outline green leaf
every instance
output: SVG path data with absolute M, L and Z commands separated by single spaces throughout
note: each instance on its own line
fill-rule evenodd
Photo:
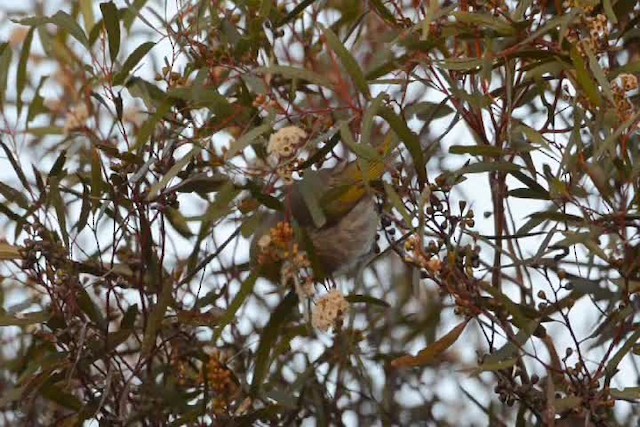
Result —
M 634 401 L 640 400 L 640 387 L 628 387 L 623 389 L 610 389 L 610 393 L 613 398 L 617 400 L 621 400 Z
M 239 193 L 241 191 L 230 181 L 223 185 L 219 192 L 217 193 L 214 201 L 208 206 L 207 210 L 202 218 L 202 222 L 201 229 L 199 233 L 199 239 L 204 239 L 211 226 L 221 218 L 228 214 L 228 213 L 232 208 L 231 203 Z
M 137 139 L 133 148 L 132 153 L 139 153 L 144 147 L 154 131 L 159 122 L 162 121 L 167 113 L 171 108 L 171 103 L 166 102 L 159 106 L 155 113 L 144 122 L 140 128 L 137 134 Z
M 58 225 L 64 242 L 66 247 L 69 248 L 69 239 L 66 221 L 66 211 L 64 203 L 60 194 L 59 184 L 59 178 L 54 175 L 49 177 L 49 194 L 48 201 L 54 207 L 58 221 Z
M 606 15 L 608 20 L 615 26 L 618 23 L 616 15 L 613 9 L 611 0 L 602 0 L 602 3 L 603 9 Z
M 102 166 L 100 158 L 100 154 L 96 148 L 92 148 L 91 165 L 91 197 L 92 205 L 94 209 L 99 205 L 101 197 L 105 188 L 105 184 L 103 180 L 102 173 Z
M 472 373 L 477 374 L 482 372 L 486 372 L 497 371 L 507 369 L 513 367 L 518 362 L 518 358 L 514 357 L 509 359 L 485 361 L 481 364 L 472 370 Z
M 40 394 L 47 399 L 65 408 L 79 413 L 85 406 L 77 397 L 72 394 L 65 391 L 57 385 L 53 384 L 45 384 L 39 389 Z
M 509 190 L 508 195 L 512 197 L 519 198 L 531 199 L 540 200 L 550 200 L 548 192 L 541 192 L 527 188 L 517 188 L 515 189 Z
M 374 120 L 378 113 L 379 108 L 382 106 L 387 97 L 386 93 L 381 93 L 375 98 L 371 101 L 363 116 L 361 128 L 361 140 L 363 143 L 370 144 L 372 143 L 372 137 L 374 126 Z
M 381 0 L 371 0 L 370 3 L 377 12 L 377 15 L 382 18 L 386 21 L 393 25 L 397 24 L 395 16 L 389 11 Z
M 183 237 L 187 238 L 192 236 L 193 234 L 191 231 L 185 218 L 178 209 L 173 208 L 169 207 L 166 211 L 166 216 L 169 222 L 178 233 Z
M 383 182 L 384 188 L 388 198 L 388 200 L 391 204 L 400 214 L 407 225 L 412 224 L 412 219 L 408 211 L 404 205 L 403 201 L 399 194 L 395 190 L 394 186 L 386 182 Z
M 162 329 L 162 324 L 167 310 L 173 299 L 172 294 L 173 288 L 170 282 L 166 281 L 163 285 L 157 300 L 156 304 L 151 307 L 151 314 L 150 314 L 147 322 L 143 340 L 141 346 L 141 353 L 144 358 L 150 355 L 156 344 L 157 333 Z
M 409 128 L 405 120 L 388 107 L 380 107 L 379 116 L 383 118 L 390 126 L 407 148 L 413 160 L 413 164 L 415 168 L 418 180 L 422 188 L 426 184 L 427 180 L 426 165 L 426 160 L 418 138 Z
M 600 97 L 598 88 L 588 71 L 588 68 L 584 60 L 578 50 L 574 45 L 571 49 L 570 55 L 574 65 L 577 83 L 582 87 L 586 96 L 594 106 L 600 106 L 602 101 Z
M 235 155 L 243 150 L 256 139 L 261 136 L 268 131 L 272 129 L 271 124 L 263 124 L 253 129 L 242 135 L 237 139 L 231 142 L 229 148 L 224 155 L 224 160 L 227 161 L 234 157 Z
M 30 17 L 14 21 L 15 22 L 23 25 L 32 26 L 40 26 L 46 24 L 55 24 L 58 28 L 63 30 L 80 42 L 84 47 L 89 47 L 89 42 L 86 35 L 81 27 L 71 15 L 62 11 L 59 11 L 51 17 Z
M 120 323 L 120 329 L 133 329 L 134 325 L 135 325 L 135 321 L 139 313 L 138 304 L 133 304 L 127 308 L 127 310 L 123 316 Z
M 478 71 L 483 64 L 483 59 L 449 59 L 438 62 L 438 66 L 447 70 L 456 71 L 463 71 L 465 72 Z
M 455 327 L 442 337 L 422 350 L 415 356 L 406 355 L 395 359 L 391 362 L 391 366 L 398 369 L 414 367 L 421 367 L 433 364 L 448 348 L 456 342 L 468 323 L 468 321 L 464 321 Z
M 150 188 L 146 200 L 151 202 L 159 194 L 161 190 L 165 188 L 169 181 L 176 177 L 179 172 L 184 169 L 186 165 L 190 162 L 193 157 L 197 156 L 200 151 L 201 151 L 201 147 L 195 147 L 182 158 L 176 162 L 162 178 L 155 184 Z
M 74 226 L 78 234 L 83 230 L 87 223 L 88 218 L 91 211 L 91 202 L 90 191 L 88 187 L 83 182 L 83 188 L 82 201 L 79 219 Z
M 510 162 L 504 161 L 495 161 L 493 162 L 478 162 L 464 167 L 460 169 L 456 172 L 458 176 L 461 176 L 467 174 L 481 173 L 497 171 L 507 172 L 511 173 L 519 171 L 522 168 L 518 165 Z
M 0 46 L 0 104 L 4 104 L 6 93 L 9 68 L 11 64 L 12 51 L 8 43 L 2 43 Z
M 214 339 L 217 340 L 223 332 L 224 328 L 232 322 L 236 318 L 236 314 L 246 300 L 252 293 L 257 279 L 257 275 L 250 274 L 243 282 L 238 292 L 229 306 L 226 310 L 224 315 L 219 319 L 216 330 L 214 334 Z
M 547 211 L 542 212 L 537 212 L 530 215 L 530 218 L 538 220 L 546 220 L 565 223 L 566 222 L 570 224 L 579 224 L 585 221 L 581 217 L 574 215 L 561 212 Z
M 371 99 L 368 83 L 362 70 L 355 59 L 332 30 L 328 28 L 324 28 L 323 32 L 326 40 L 332 50 L 336 53 L 345 69 L 350 76 L 358 90 L 368 99 Z
M 30 205 L 28 200 L 22 192 L 17 190 L 1 181 L 0 182 L 0 193 L 6 198 L 8 202 L 12 202 L 17 204 L 19 206 L 24 209 L 29 209 Z
M 47 321 L 51 318 L 51 312 L 44 310 L 46 311 L 42 311 L 20 314 L 16 314 L 12 315 L 0 312 L 0 327 L 11 326 L 25 326 L 33 324 L 43 323 Z
M 112 1 L 108 2 L 100 3 L 100 8 L 103 18 L 103 22 L 107 32 L 109 43 L 109 49 L 111 61 L 115 63 L 120 47 L 120 41 L 121 37 L 120 32 L 120 24 L 118 14 L 118 9 Z
M 62 150 L 58 157 L 57 158 L 49 172 L 49 177 L 56 177 L 60 175 L 66 161 L 66 150 Z
M 21 259 L 22 257 L 20 254 L 19 247 L 4 242 L 0 242 L 0 261 L 15 260 Z
M 346 145 L 356 154 L 359 159 L 370 161 L 381 161 L 380 155 L 372 145 L 363 139 L 361 143 L 356 143 L 346 121 L 344 121 L 339 124 L 340 130 L 340 134 L 342 138 L 342 142 Z
M 27 77 L 27 67 L 35 28 L 33 27 L 29 29 L 29 30 L 23 44 L 17 68 L 16 87 L 17 115 L 20 115 L 23 103 L 21 95 L 26 85 Z
M 427 122 L 427 123 L 440 118 L 445 117 L 455 112 L 456 111 L 445 103 L 449 100 L 445 99 L 439 103 L 435 103 L 426 101 L 420 102 L 410 106 L 405 109 L 405 117 L 410 118 L 414 116 L 420 120 Z
M 128 30 L 130 29 L 136 17 L 139 16 L 140 12 L 148 0 L 135 0 L 131 3 L 128 2 L 128 6 L 125 10 L 122 19 L 124 27 Z
M 327 223 L 327 218 L 320 202 L 320 197 L 323 193 L 323 189 L 327 185 L 321 179 L 317 171 L 308 171 L 305 174 L 303 179 L 296 184 L 297 185 L 303 200 L 313 221 L 313 224 L 318 228 L 322 227 Z
M 455 12 L 451 15 L 459 22 L 483 30 L 491 29 L 501 36 L 514 36 L 517 32 L 513 25 L 500 17 L 484 13 L 474 12 Z
M 100 327 L 104 327 L 106 323 L 105 319 L 100 309 L 97 304 L 96 304 L 83 286 L 79 286 L 76 292 L 76 299 L 78 306 L 87 316 L 90 320 Z
M 350 304 L 363 303 L 369 305 L 373 305 L 378 306 L 382 308 L 390 308 L 391 306 L 390 304 L 383 300 L 369 295 L 357 294 L 346 295 L 345 298 Z
M 229 178 L 225 175 L 220 173 L 214 173 L 210 176 L 204 172 L 187 178 L 180 183 L 172 187 L 171 186 L 171 191 L 175 191 L 181 193 L 196 193 L 202 195 L 213 192 L 219 191 L 222 187 L 224 185 L 229 182 Z
M 528 188 L 537 193 L 545 195 L 548 200 L 549 196 L 549 192 L 532 178 L 529 177 L 519 170 L 510 174 L 514 177 L 527 186 Z
M 93 12 L 93 8 L 94 2 L 93 0 L 78 0 L 79 8 L 82 15 L 85 27 L 90 32 L 95 24 L 95 16 Z
M 288 23 L 297 18 L 297 16 L 301 13 L 309 6 L 314 3 L 315 0 L 304 0 L 294 7 L 284 18 L 277 22 L 277 28 Z
M 178 88 L 172 89 L 166 94 L 171 98 L 183 100 L 191 103 L 190 106 L 194 108 L 207 108 L 219 118 L 227 118 L 233 114 L 233 109 L 227 98 L 219 93 L 216 89 L 208 88 L 196 84 L 188 88 Z
M 449 149 L 449 153 L 454 154 L 468 154 L 474 156 L 501 157 L 505 155 L 505 152 L 499 147 L 487 145 L 452 145 Z
M 122 67 L 118 73 L 114 76 L 113 83 L 115 85 L 120 85 L 124 83 L 132 70 L 147 54 L 156 44 L 155 42 L 150 42 L 150 41 L 142 44 L 135 49 L 129 56 L 125 61 Z
M 288 78 L 302 80 L 328 88 L 332 88 L 332 83 L 322 75 L 309 70 L 297 68 L 291 66 L 274 65 L 266 67 L 258 67 L 253 71 L 260 74 L 278 74 Z
M 588 50 L 587 49 L 587 54 L 588 58 L 589 66 L 599 86 L 600 91 L 602 92 L 607 99 L 609 101 L 613 104 L 615 104 L 614 96 L 612 91 L 611 86 L 603 69 L 600 65 L 594 53 Z
M 40 90 L 47 78 L 45 75 L 40 80 L 36 89 L 35 94 L 29 106 L 26 120 L 27 126 L 40 114 L 50 112 L 44 105 L 44 99 L 40 94 Z M 64 134 L 63 128 L 52 126 L 47 126 L 39 128 L 32 128 L 27 131 L 36 136 L 43 136 L 59 134 L 60 135 Z
M 273 0 L 261 0 L 260 6 L 258 14 L 261 19 L 266 21 L 269 17 L 273 4 Z
M 270 356 L 271 350 L 275 344 L 279 336 L 282 327 L 296 311 L 295 308 L 298 302 L 298 297 L 295 291 L 290 291 L 273 312 L 260 337 L 259 345 L 256 354 L 253 378 L 250 390 L 252 395 L 257 396 L 261 389 L 264 381 L 269 372 L 269 368 L 272 361 Z
M 32 189 L 22 169 L 14 157 L 11 151 L 7 145 L 0 139 L 0 147 L 2 147 L 6 157 L 9 161 L 14 171 L 18 177 L 24 188 L 29 191 Z

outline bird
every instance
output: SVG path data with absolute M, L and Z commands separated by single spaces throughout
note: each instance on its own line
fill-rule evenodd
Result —
M 385 170 L 385 161 L 381 158 L 366 162 L 354 161 L 329 169 L 305 170 L 302 179 L 286 186 L 283 192 L 285 196 L 282 211 L 269 212 L 259 228 L 255 232 L 251 246 L 251 260 L 259 260 L 258 267 L 260 275 L 276 282 L 280 281 L 283 258 L 274 254 L 278 245 L 273 243 L 273 237 L 278 241 L 283 233 L 293 237 L 294 243 L 307 254 L 316 280 L 352 273 L 373 253 L 379 221 L 372 184 L 380 180 Z M 292 228 L 281 224 L 293 224 Z

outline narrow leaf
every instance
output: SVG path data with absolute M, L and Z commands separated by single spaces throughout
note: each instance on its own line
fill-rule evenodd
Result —
M 103 22 L 107 32 L 109 43 L 109 50 L 112 63 L 116 60 L 119 52 L 121 35 L 120 34 L 120 24 L 118 16 L 118 9 L 112 1 L 108 2 L 100 3 L 100 8 L 103 18 Z
M 280 334 L 280 330 L 289 318 L 295 311 L 295 307 L 298 302 L 298 297 L 295 291 L 290 291 L 287 295 L 273 312 L 261 335 L 259 345 L 256 353 L 255 366 L 251 390 L 252 395 L 257 395 L 259 392 L 265 379 L 269 372 L 269 368 L 272 361 L 270 357 L 271 351 L 277 340 Z
M 451 345 L 455 343 L 467 325 L 468 321 L 461 323 L 451 330 L 445 335 L 422 350 L 415 356 L 406 355 L 395 359 L 391 362 L 391 366 L 395 368 L 405 368 L 426 366 L 434 363 Z
M 229 149 L 225 152 L 224 157 L 225 161 L 229 160 L 235 156 L 236 154 L 240 152 L 255 140 L 271 129 L 271 124 L 263 124 L 253 129 L 242 135 L 237 139 L 231 142 Z
M 20 115 L 22 108 L 22 93 L 26 85 L 27 77 L 27 66 L 29 57 L 35 28 L 31 26 L 23 43 L 17 69 L 16 93 L 17 103 L 17 115 Z
M 182 158 L 176 162 L 164 176 L 155 184 L 149 189 L 149 193 L 146 200 L 150 201 L 153 200 L 163 188 L 165 188 L 169 181 L 176 177 L 179 172 L 184 169 L 184 168 L 191 160 L 194 157 L 201 151 L 201 147 L 194 147 L 191 151 Z
M 326 40 L 332 50 L 336 53 L 345 69 L 352 79 L 355 85 L 358 89 L 367 99 L 371 99 L 368 83 L 362 70 L 355 59 L 333 31 L 326 27 L 323 32 Z
M 6 93 L 9 68 L 11 64 L 12 51 L 8 43 L 2 43 L 0 46 L 0 104 L 4 104 Z
M 123 84 L 133 69 L 146 55 L 156 44 L 155 42 L 150 42 L 150 41 L 142 44 L 135 49 L 129 56 L 125 61 L 121 69 L 115 76 L 113 80 L 113 85 L 119 85 Z
M 379 113 L 379 114 L 390 126 L 404 144 L 412 157 L 415 170 L 417 175 L 418 181 L 423 188 L 427 181 L 426 164 L 426 160 L 418 138 L 409 128 L 405 120 L 388 107 L 381 107 Z
M 288 78 L 302 80 L 325 87 L 331 88 L 333 85 L 329 80 L 322 75 L 309 70 L 289 66 L 273 65 L 266 67 L 259 67 L 255 69 L 255 73 L 266 74 L 278 74 Z

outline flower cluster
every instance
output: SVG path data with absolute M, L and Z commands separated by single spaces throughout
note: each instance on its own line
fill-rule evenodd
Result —
M 609 32 L 610 34 L 608 19 L 604 14 L 599 14 L 594 17 L 587 16 L 582 18 L 579 25 L 574 25 L 570 30 L 567 39 L 570 43 L 576 46 L 581 55 L 587 56 L 587 50 L 594 54 L 599 54 L 608 50 L 609 44 Z
M 629 119 L 635 114 L 635 110 L 634 106 L 629 99 L 628 92 L 638 89 L 638 80 L 636 76 L 628 74 L 621 74 L 619 77 L 619 83 L 615 81 L 612 83 L 613 99 L 614 97 L 615 106 L 618 116 L 622 122 L 624 122 Z
M 294 157 L 298 152 L 298 151 L 304 144 L 305 139 L 307 135 L 305 131 L 295 126 L 289 126 L 279 130 L 275 133 L 271 135 L 267 148 L 267 153 L 278 160 L 288 160 Z
M 272 228 L 258 240 L 257 245 L 259 250 L 258 257 L 258 264 L 263 266 L 278 263 L 287 260 L 295 267 L 301 268 L 305 268 L 309 266 L 309 262 L 305 252 L 300 250 L 298 244 L 294 242 L 294 232 L 290 222 L 285 221 L 281 221 Z
M 292 283 L 300 299 L 304 300 L 312 297 L 314 293 L 314 281 L 310 271 L 311 264 L 306 252 L 300 249 L 298 244 L 293 241 L 294 237 L 293 230 L 289 222 L 279 222 L 276 226 L 269 230 L 269 233 L 262 236 L 257 242 L 258 254 L 258 265 L 267 266 L 271 266 L 280 264 L 280 277 L 281 283 L 285 285 Z
M 598 4 L 599 4 L 599 0 L 566 0 L 562 3 L 565 10 L 576 9 L 581 9 L 583 12 L 588 14 L 593 12 Z
M 207 382 L 215 395 L 213 402 L 213 410 L 215 415 L 220 416 L 227 414 L 231 403 L 237 396 L 239 389 L 238 385 L 231 370 L 223 363 L 219 354 L 215 354 L 210 356 L 205 369 Z
M 334 289 L 318 301 L 312 316 L 312 325 L 316 328 L 323 331 L 327 331 L 332 327 L 338 326 L 341 323 L 349 309 L 349 304 L 340 291 Z
M 267 153 L 277 166 L 276 170 L 278 175 L 285 183 L 290 184 L 293 180 L 293 173 L 299 169 L 299 158 L 301 149 L 304 147 L 307 135 L 305 131 L 295 126 L 290 126 L 281 129 L 271 135 L 267 148 Z

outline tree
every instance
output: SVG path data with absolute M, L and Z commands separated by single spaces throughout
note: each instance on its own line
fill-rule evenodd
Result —
M 114 3 L 72 2 L 62 11 L 34 10 L 3 25 L 12 35 L 0 48 L 0 99 L 3 108 L 1 214 L 5 239 L 0 245 L 2 272 L 0 404 L 5 423 L 78 425 L 93 418 L 105 424 L 178 425 L 288 425 L 314 419 L 318 424 L 453 425 L 635 425 L 638 420 L 638 370 L 640 249 L 638 121 L 633 95 L 637 92 L 639 7 L 632 1 L 505 2 L 299 1 L 196 1 L 160 4 L 139 0 Z M 298 180 L 303 172 L 357 159 L 359 166 L 384 165 L 384 175 L 365 183 L 376 199 L 380 215 L 378 254 L 359 276 L 321 279 L 313 267 L 313 248 L 304 251 L 312 262 L 293 266 L 281 281 L 260 279 L 248 244 L 268 208 L 285 212 L 283 183 Z M 273 161 L 267 141 L 286 128 L 293 134 L 293 153 Z M 324 324 L 309 321 L 327 305 L 334 308 Z M 280 225 L 288 233 L 296 233 L 296 222 Z

